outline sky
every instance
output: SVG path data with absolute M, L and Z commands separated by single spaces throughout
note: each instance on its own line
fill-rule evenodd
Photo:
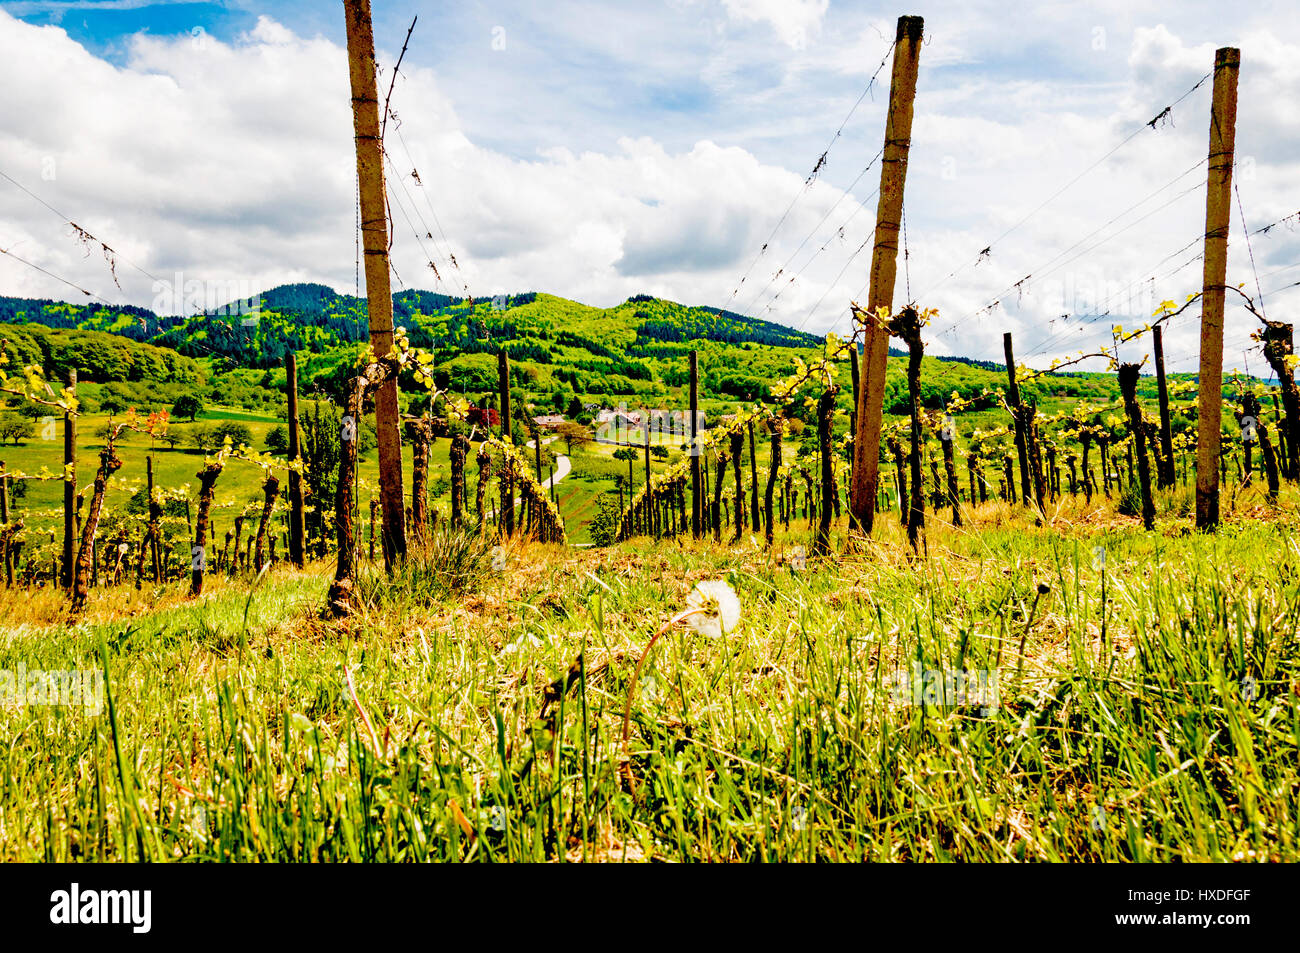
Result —
M 971 1 L 910 8 L 833 0 L 679 0 L 419 3 L 375 1 L 375 32 L 385 91 L 409 24 L 418 18 L 392 94 L 387 141 L 395 286 L 483 296 L 536 289 L 607 308 L 637 293 L 735 310 L 817 333 L 849 331 L 849 301 L 865 301 L 889 80 L 889 49 L 900 13 L 926 17 L 905 202 L 906 240 L 894 301 L 938 309 L 926 336 L 929 352 L 1001 360 L 1003 331 L 1014 332 L 1018 360 L 1037 366 L 1111 345 L 1112 325 L 1142 326 L 1158 304 L 1200 290 L 1211 80 L 1216 47 L 1242 49 L 1228 281 L 1262 301 L 1269 317 L 1291 320 L 1300 296 L 1300 41 L 1292 42 L 1290 3 L 1238 4 L 1229 23 L 1219 3 L 1094 2 L 1062 5 Z M 0 278 L 0 294 L 133 304 L 170 314 L 223 303 L 289 281 L 316 281 L 353 293 L 357 280 L 355 171 L 342 3 L 0 0 L 0 249 Z M 1227 313 L 1225 368 L 1262 371 L 1264 362 L 1248 336 L 1259 322 L 1232 300 Z M 1195 370 L 1199 306 L 1171 322 L 1164 346 L 1172 371 Z M 1122 360 L 1141 360 L 1150 349 L 1145 338 L 1120 348 Z

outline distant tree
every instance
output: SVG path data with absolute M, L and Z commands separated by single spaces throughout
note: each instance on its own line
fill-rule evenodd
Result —
M 274 454 L 281 455 L 286 454 L 288 450 L 288 431 L 284 426 L 278 425 L 270 430 L 265 439 L 265 445 L 268 451 Z
M 669 454 L 668 448 L 662 445 L 655 445 L 651 447 L 651 453 L 656 459 L 665 460 L 668 458 Z
M 250 428 L 246 425 L 237 421 L 223 421 L 214 427 L 214 434 L 219 448 L 228 436 L 233 446 L 237 447 L 242 444 L 249 444 L 253 440 Z
M 568 418 L 576 419 L 584 414 L 583 401 L 574 393 L 564 412 Z
M 173 417 L 187 417 L 193 423 L 197 416 L 204 411 L 205 406 L 202 397 L 196 393 L 186 393 L 177 398 L 171 412 Z
M 181 428 L 174 426 L 169 426 L 167 430 L 161 435 L 160 439 L 167 444 L 170 449 L 175 449 L 178 443 L 186 441 L 189 428 Z
M 112 415 L 124 413 L 131 405 L 128 398 L 118 391 L 105 388 L 101 392 L 99 403 L 99 412 Z
M 27 439 L 35 435 L 35 427 L 34 423 L 17 413 L 9 411 L 0 414 L 0 441 L 11 439 L 16 446 L 21 439 Z
M 619 495 L 615 493 L 605 493 L 595 498 L 596 512 L 589 525 L 589 533 L 593 542 L 598 546 L 608 546 L 616 541 L 622 514 Z
M 571 456 L 574 444 L 581 445 L 590 443 L 593 438 L 590 430 L 586 427 L 573 421 L 567 421 L 560 425 L 557 431 L 559 437 L 565 441 L 568 452 Z
M 29 399 L 23 398 L 18 399 L 13 408 L 14 412 L 22 416 L 30 418 L 34 421 L 49 414 L 51 410 L 43 405 Z
M 199 424 L 187 429 L 184 438 L 188 445 L 206 453 L 214 452 L 221 447 L 222 441 L 216 434 L 216 428 L 211 424 Z

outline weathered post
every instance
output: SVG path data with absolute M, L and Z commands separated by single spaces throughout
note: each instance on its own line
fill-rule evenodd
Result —
M 889 437 L 887 446 L 894 460 L 896 469 L 896 481 L 900 520 L 902 525 L 906 528 L 908 521 L 908 514 L 909 498 L 906 465 L 906 457 L 900 441 L 894 437 Z
M 463 524 L 463 516 L 465 489 L 465 465 L 469 442 L 464 434 L 458 433 L 452 438 L 450 450 L 451 490 L 451 525 L 453 530 L 459 530 Z
M 1223 315 L 1226 286 L 1226 263 L 1230 216 L 1232 170 L 1234 159 L 1237 88 L 1240 54 L 1236 48 L 1220 48 L 1216 54 L 1209 140 L 1198 400 L 1197 525 L 1199 529 L 1214 530 L 1219 524 L 1219 460 L 1221 440 L 1222 412 Z
M 693 538 L 699 539 L 702 535 L 703 509 L 702 479 L 698 427 L 698 350 L 692 349 L 689 353 L 690 469 L 692 500 L 691 528 Z M 629 478 L 629 492 L 631 485 Z
M 1021 400 L 1016 374 L 1011 332 L 1005 332 L 1003 336 L 1005 358 L 1008 376 L 1008 384 L 1007 401 L 1011 409 L 1015 425 L 1015 443 L 1018 455 L 1022 494 L 1022 502 L 1027 506 L 1030 501 L 1030 482 L 1027 437 L 1025 430 L 1025 422 L 1021 415 Z
M 1172 487 L 1175 481 L 1171 420 L 1161 327 L 1157 324 L 1153 329 L 1153 346 L 1159 398 L 1161 454 L 1158 485 L 1163 488 Z
M 296 355 L 290 351 L 286 359 L 288 410 L 288 455 L 289 461 L 288 490 L 290 507 L 289 518 L 289 557 L 294 566 L 300 568 L 304 567 L 304 521 L 301 466 L 301 451 L 298 416 L 298 389 Z
M 162 580 L 162 567 L 160 554 L 162 506 L 156 498 L 155 493 L 152 456 L 146 456 L 146 463 L 149 521 L 148 536 L 150 547 L 154 583 L 159 584 Z
M 349 70 L 356 149 L 360 213 L 371 347 L 377 359 L 386 357 L 394 346 L 393 304 L 391 294 L 382 140 L 376 84 L 376 62 L 369 0 L 344 0 Z M 402 478 L 402 460 L 397 378 L 394 374 L 379 384 L 375 396 L 376 418 L 383 527 L 382 545 L 387 569 L 406 554 Z
M 223 464 L 219 461 L 206 464 L 197 474 L 200 484 L 199 498 L 193 545 L 191 552 L 191 595 L 197 597 L 202 593 L 207 562 L 207 548 L 211 508 L 215 492 L 215 482 L 222 472 Z
M 327 596 L 327 605 L 332 615 L 337 618 L 349 616 L 355 607 L 355 540 L 353 514 L 353 480 L 356 468 L 358 442 L 354 433 L 350 439 L 346 434 L 340 442 L 339 466 L 335 502 L 335 517 L 337 540 L 337 555 L 336 572 Z M 364 402 L 365 379 L 359 376 L 350 381 L 347 409 L 355 420 L 359 415 Z
M 923 18 L 906 15 L 898 19 L 881 172 L 876 226 L 867 307 L 869 322 L 865 329 L 864 356 L 859 387 L 850 494 L 850 508 L 855 529 L 870 534 L 874 518 L 889 333 L 873 324 L 878 308 L 892 309 L 897 266 L 898 246 L 919 59 L 923 35 Z
M 509 358 L 504 348 L 498 352 L 498 368 L 501 418 L 500 423 L 502 441 L 508 444 L 513 444 L 513 434 L 511 408 Z M 504 530 L 506 538 L 514 534 L 513 481 L 509 478 L 510 470 L 509 466 L 503 466 L 500 476 L 501 490 L 501 507 L 504 517 Z
M 9 479 L 6 473 L 5 475 L 0 475 L 0 522 L 4 527 L 3 560 L 7 587 L 12 588 L 14 584 L 14 577 L 13 556 L 10 545 L 12 534 L 9 525 Z M 4 473 L 4 462 L 0 460 L 0 474 Z
M 1275 451 L 1268 435 L 1268 427 L 1261 423 L 1257 429 L 1257 437 L 1260 444 L 1262 457 L 1268 485 L 1268 499 L 1270 503 L 1276 503 L 1279 490 L 1279 469 Z
M 655 517 L 656 516 L 651 481 L 651 440 L 649 423 L 647 419 L 644 434 L 645 439 L 644 448 L 645 490 L 644 496 L 646 535 L 659 536 Z
M 1278 450 L 1283 462 L 1283 475 L 1292 480 L 1300 479 L 1300 386 L 1296 384 L 1295 369 L 1289 362 L 1294 353 L 1293 325 L 1281 322 L 1268 321 L 1262 334 L 1264 356 L 1279 381 L 1285 418 L 1279 421 L 1278 432 Z M 1275 408 L 1278 399 L 1274 396 Z
M 272 472 L 268 471 L 262 486 L 264 494 L 264 503 L 256 535 L 255 556 L 253 567 L 254 573 L 260 573 L 266 562 L 265 558 L 266 548 L 267 529 L 279 492 L 279 480 Z
M 743 534 L 744 524 L 742 507 L 743 495 L 743 483 L 741 457 L 743 449 L 744 437 L 738 428 L 729 434 L 730 446 L 730 456 L 732 461 L 735 484 L 733 513 L 734 523 L 734 533 L 733 542 L 739 540 Z
M 1142 501 L 1142 516 L 1145 530 L 1154 530 L 1155 508 L 1151 492 L 1150 467 L 1145 444 L 1146 428 L 1136 394 L 1140 365 L 1135 363 L 1120 364 L 1118 374 L 1119 384 L 1127 413 L 1130 431 L 1132 435 L 1137 458 L 1136 462 Z
M 948 501 L 951 507 L 953 525 L 958 527 L 962 525 L 959 502 L 958 482 L 954 459 L 953 444 L 953 437 L 944 430 L 941 434 L 941 440 L 945 471 L 946 471 Z
M 779 413 L 768 418 L 767 423 L 770 435 L 770 457 L 768 477 L 765 492 L 764 514 L 765 522 L 765 540 L 769 547 L 773 544 L 775 523 L 774 506 L 774 499 L 782 457 L 782 431 L 784 422 Z
M 76 413 L 65 409 L 63 426 L 64 442 L 64 511 L 62 582 L 63 588 L 71 590 L 73 583 L 74 543 L 77 533 L 76 512 L 77 508 L 76 445 Z M 77 372 L 74 367 L 68 371 L 68 386 L 75 398 L 77 388 Z
M 758 481 L 757 476 L 755 430 L 752 416 L 747 423 L 751 480 L 751 494 L 750 503 L 752 528 L 755 534 L 761 531 L 761 516 L 759 508 Z
M 818 555 L 828 554 L 830 547 L 830 530 L 832 521 L 834 486 L 832 440 L 832 420 L 838 387 L 832 383 L 820 397 L 817 406 L 818 435 L 822 498 L 818 527 L 814 541 L 813 552 Z
M 405 422 L 406 435 L 411 439 L 412 457 L 411 534 L 418 546 L 423 547 L 428 543 L 428 477 L 431 446 L 434 438 L 433 422 L 428 416 L 410 419 Z

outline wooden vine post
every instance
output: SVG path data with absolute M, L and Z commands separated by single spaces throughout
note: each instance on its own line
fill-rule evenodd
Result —
M 382 139 L 376 84 L 376 66 L 370 0 L 344 0 L 353 120 L 354 125 L 370 343 L 377 361 L 388 357 L 394 346 L 393 303 L 391 293 Z M 376 418 L 383 530 L 381 540 L 387 569 L 406 555 L 406 541 L 404 519 L 402 460 L 397 377 L 393 374 L 380 382 L 375 394 Z M 360 404 L 353 419 L 359 423 Z
M 831 383 L 819 398 L 817 406 L 818 439 L 821 480 L 821 498 L 820 515 L 812 553 L 825 556 L 830 550 L 830 531 L 833 513 L 834 486 L 832 434 L 832 420 L 838 387 Z
M 728 464 L 727 453 L 719 448 L 715 463 L 715 477 L 713 485 L 713 498 L 711 518 L 714 540 L 720 542 L 723 520 L 722 495 Z
M 907 343 L 909 353 L 907 373 L 911 411 L 910 462 L 911 496 L 907 525 L 908 539 L 914 550 L 918 549 L 919 538 L 924 532 L 924 492 L 921 467 L 922 418 L 921 413 L 921 366 L 924 350 L 921 334 L 921 320 L 915 309 L 909 306 L 889 322 L 889 331 Z
M 149 521 L 148 536 L 150 547 L 154 582 L 158 585 L 162 580 L 162 568 L 160 556 L 162 507 L 156 496 L 154 481 L 152 456 L 146 456 L 146 463 Z
M 1150 466 L 1146 448 L 1146 434 L 1147 430 L 1136 394 L 1140 365 L 1136 363 L 1120 364 L 1118 372 L 1119 383 L 1128 419 L 1129 427 L 1137 457 L 1136 461 L 1142 501 L 1142 514 L 1144 529 L 1154 530 L 1155 509 L 1151 489 Z
M 18 527 L 10 528 L 9 523 L 10 519 L 9 504 L 9 480 L 8 475 L 4 473 L 4 463 L 0 460 L 0 524 L 3 524 L 3 529 L 0 533 L 3 537 L 3 560 L 7 587 L 13 588 L 14 582 L 14 575 L 13 554 L 11 548 L 12 538 Z
M 498 354 L 498 367 L 500 402 L 500 424 L 502 441 L 508 445 L 513 444 L 511 409 L 509 358 L 507 352 L 503 348 Z M 514 534 L 514 508 L 513 483 L 508 466 L 503 468 L 499 476 L 501 497 L 500 506 L 504 519 L 504 531 L 506 538 Z
M 1294 481 L 1300 478 L 1300 389 L 1295 378 L 1293 325 L 1280 322 L 1268 321 L 1261 335 L 1264 355 L 1279 381 L 1282 394 L 1282 404 L 1285 414 L 1283 422 L 1279 424 L 1279 446 L 1284 461 L 1283 474 L 1288 479 Z
M 465 466 L 467 454 L 470 445 L 467 436 L 459 433 L 452 438 L 449 454 L 451 475 L 451 524 L 453 531 L 462 528 L 464 519 L 465 475 Z
M 650 428 L 647 423 L 645 430 L 644 456 L 645 484 L 644 502 L 645 506 L 645 529 L 646 535 L 658 535 L 655 519 L 655 512 L 653 496 L 651 489 L 651 449 Z
M 355 423 L 349 431 L 345 417 L 344 429 L 340 434 L 340 452 L 335 500 L 335 516 L 337 543 L 337 559 L 335 575 L 327 596 L 328 610 L 337 618 L 347 617 L 354 611 L 356 547 L 353 514 L 353 488 L 357 459 L 357 445 Z M 356 420 L 364 403 L 366 379 L 360 375 L 352 380 L 347 402 L 347 417 Z
M 765 534 L 766 544 L 770 547 L 774 541 L 775 518 L 774 513 L 774 498 L 782 461 L 782 434 L 784 421 L 779 412 L 769 417 L 767 421 L 770 437 L 770 457 L 764 504 Z
M 104 495 L 110 478 L 122 465 L 116 453 L 113 426 L 110 421 L 108 439 L 100 454 L 100 465 L 95 476 L 89 508 L 81 529 L 81 535 L 72 586 L 72 610 L 74 614 L 80 612 L 87 600 L 94 557 L 94 540 L 101 514 Z
M 750 503 L 752 528 L 756 534 L 762 530 L 759 503 L 757 466 L 756 461 L 756 446 L 754 422 L 751 416 L 747 422 L 751 483 Z
M 296 568 L 304 567 L 304 521 L 301 464 L 301 448 L 298 415 L 298 388 L 296 354 L 290 352 L 286 359 L 288 410 L 288 456 L 290 467 L 288 477 L 289 515 L 289 560 Z
M 208 535 L 211 508 L 215 492 L 215 483 L 223 469 L 223 460 L 219 456 L 215 461 L 207 463 L 196 475 L 200 482 L 200 489 L 193 547 L 191 551 L 191 596 L 197 597 L 202 593 L 206 568 Z
M 946 475 L 948 501 L 951 507 L 953 525 L 958 527 L 962 525 L 959 503 L 958 479 L 955 465 L 953 444 L 955 435 L 945 425 L 941 430 L 941 440 L 944 464 Z M 974 486 L 972 473 L 971 480 L 972 502 Z
M 1211 531 L 1219 525 L 1219 472 L 1222 420 L 1223 317 L 1226 286 L 1226 264 L 1231 204 L 1231 180 L 1234 157 L 1238 75 L 1241 54 L 1236 48 L 1221 48 L 1216 53 L 1209 141 L 1199 375 L 1196 510 L 1197 528 Z
M 742 505 L 743 497 L 743 483 L 741 457 L 744 447 L 744 437 L 740 430 L 736 429 L 729 434 L 730 443 L 729 454 L 732 460 L 733 472 L 735 483 L 733 514 L 734 528 L 733 542 L 739 540 L 743 534 L 744 526 Z
M 879 309 L 892 310 L 908 155 L 920 53 L 923 36 L 923 18 L 906 15 L 898 19 L 881 171 L 875 235 L 866 312 L 874 317 Z M 880 443 L 889 337 L 888 332 L 868 320 L 865 327 L 864 355 L 856 413 L 850 493 L 851 527 L 870 534 L 873 525 L 879 466 Z
M 406 436 L 410 438 L 412 447 L 411 533 L 416 545 L 423 547 L 428 543 L 428 477 L 431 446 L 434 438 L 434 423 L 428 416 L 411 418 L 405 421 Z
M 1157 324 L 1153 329 L 1153 349 L 1159 397 L 1161 459 L 1158 484 L 1162 488 L 1173 487 L 1175 479 L 1171 420 L 1161 327 Z
M 280 489 L 279 479 L 268 469 L 262 487 L 264 495 L 264 503 L 256 536 L 255 555 L 253 569 L 254 573 L 259 573 L 266 564 L 266 546 L 267 530 Z
M 906 527 L 908 520 L 908 487 L 906 467 L 906 457 L 898 438 L 891 436 L 887 442 L 887 448 L 894 460 L 896 469 L 896 485 L 900 519 L 901 524 Z
M 689 353 L 689 402 L 690 424 L 690 473 L 692 500 L 691 529 L 693 538 L 699 539 L 703 532 L 703 503 L 701 450 L 698 431 L 698 350 L 692 349 Z M 629 480 L 629 492 L 632 487 Z
M 476 461 L 478 468 L 478 474 L 475 491 L 475 510 L 478 523 L 478 531 L 480 535 L 485 534 L 487 521 L 486 508 L 486 491 L 491 469 L 491 457 L 485 446 L 481 445 L 476 455 Z
M 1028 505 L 1030 501 L 1030 492 L 1029 458 L 1027 444 L 1028 436 L 1025 431 L 1025 422 L 1021 413 L 1022 406 L 1016 372 L 1011 331 L 1003 334 L 1004 352 L 1008 377 L 1007 402 L 1011 410 L 1015 426 L 1014 434 L 1018 457 L 1021 482 L 1021 496 L 1023 504 Z
M 76 448 L 76 412 L 65 408 L 63 425 L 64 447 L 64 491 L 62 552 L 63 556 L 61 585 L 64 589 L 71 590 L 73 585 L 74 569 L 74 541 L 77 535 L 76 511 L 77 505 Z M 77 372 L 74 367 L 68 371 L 68 386 L 74 398 L 77 390 Z

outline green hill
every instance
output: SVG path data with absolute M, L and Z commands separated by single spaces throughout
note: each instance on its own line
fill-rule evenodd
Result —
M 824 343 L 815 335 L 716 308 L 691 306 L 640 294 L 606 309 L 535 291 L 480 301 L 409 289 L 394 295 L 395 322 L 406 328 L 412 343 L 436 354 L 439 385 L 476 397 L 496 389 L 496 353 L 504 347 L 511 356 L 515 386 L 529 403 L 563 412 L 575 396 L 603 404 L 676 406 L 683 401 L 691 349 L 700 352 L 701 404 L 712 415 L 767 396 L 770 383 L 821 352 Z M 41 361 L 55 376 L 76 363 L 87 380 L 202 383 L 210 397 L 267 412 L 282 399 L 285 355 L 298 352 L 304 391 L 337 395 L 367 335 L 366 301 L 322 285 L 302 283 L 271 288 L 256 302 L 238 302 L 190 317 L 162 316 L 138 307 L 113 308 L 18 298 L 0 298 L 0 323 L 8 323 L 12 356 Z M 975 410 L 994 408 L 996 399 L 981 394 L 1005 384 L 1005 368 L 987 362 L 926 357 L 921 391 L 927 407 L 940 408 L 953 393 L 976 401 Z M 1025 387 L 1026 396 L 1048 407 L 1069 400 L 1110 401 L 1118 395 L 1113 375 L 1082 373 L 1047 376 Z M 887 414 L 905 414 L 908 401 L 902 362 L 892 350 L 884 402 Z M 847 372 L 841 376 L 841 403 L 847 410 L 849 382 Z

